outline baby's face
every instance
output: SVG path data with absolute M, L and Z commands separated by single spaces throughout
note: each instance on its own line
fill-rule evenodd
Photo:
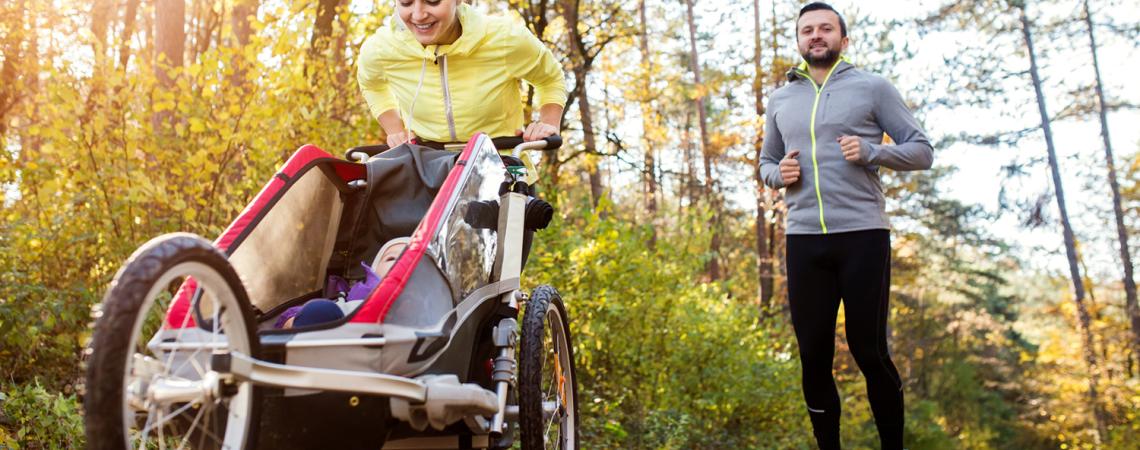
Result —
M 374 269 L 378 275 L 383 276 L 389 271 L 405 248 L 407 244 L 405 243 L 400 243 L 387 247 L 385 250 L 378 258 L 379 262 Z

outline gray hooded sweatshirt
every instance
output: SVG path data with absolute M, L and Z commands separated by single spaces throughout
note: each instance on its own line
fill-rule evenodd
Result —
M 793 150 L 799 150 L 800 179 L 786 188 L 787 234 L 820 234 L 890 228 L 879 172 L 880 166 L 900 171 L 930 169 L 933 159 L 933 147 L 896 89 L 884 78 L 858 69 L 841 59 L 820 87 L 808 75 L 806 63 L 788 73 L 789 83 L 772 94 L 768 104 L 760 170 L 764 183 L 773 188 L 785 188 L 779 169 L 779 161 Z M 844 135 L 861 137 L 861 159 L 850 163 L 843 156 L 837 139 Z M 883 145 L 884 133 L 894 141 L 896 145 Z

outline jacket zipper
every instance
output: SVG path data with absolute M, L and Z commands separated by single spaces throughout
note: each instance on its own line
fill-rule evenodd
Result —
M 448 82 L 447 69 L 447 54 L 438 56 L 440 63 L 440 73 L 444 99 L 444 103 L 451 141 L 456 143 L 457 137 L 453 114 L 452 104 Z
M 828 232 L 824 216 L 824 207 L 821 193 L 817 157 L 817 140 L 815 131 L 816 115 L 822 91 L 825 87 L 835 69 L 841 61 L 837 61 L 829 71 L 822 84 L 817 86 L 810 74 L 800 70 L 800 75 L 810 82 L 815 92 L 815 96 L 811 113 L 810 125 L 811 151 L 815 190 L 819 212 L 819 218 L 823 234 L 827 234 Z

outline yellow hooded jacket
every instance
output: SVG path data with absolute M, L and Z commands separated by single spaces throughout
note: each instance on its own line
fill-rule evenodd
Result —
M 567 97 L 563 72 L 553 53 L 523 25 L 506 18 L 487 16 L 463 3 L 457 11 L 463 34 L 450 45 L 421 45 L 398 17 L 394 16 L 363 43 L 358 65 L 358 81 L 373 117 L 397 108 L 407 128 L 423 139 L 440 142 L 465 141 L 479 131 L 494 137 L 515 135 L 524 125 L 519 80 L 524 80 L 535 87 L 537 103 L 565 105 Z

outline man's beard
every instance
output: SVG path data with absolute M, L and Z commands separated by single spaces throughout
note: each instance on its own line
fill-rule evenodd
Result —
M 811 53 L 810 47 L 807 51 L 801 54 L 805 61 L 811 66 L 819 68 L 831 68 L 838 60 L 840 56 L 840 51 L 835 49 L 828 48 L 826 52 L 821 57 L 813 57 Z

